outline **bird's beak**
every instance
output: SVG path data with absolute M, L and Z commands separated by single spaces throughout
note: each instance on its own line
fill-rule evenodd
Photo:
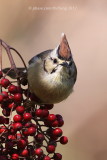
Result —
M 64 62 L 60 64 L 61 66 L 69 68 L 69 66 L 67 62 Z
M 67 60 L 71 59 L 72 57 L 71 51 L 69 45 L 65 34 L 63 33 L 62 32 L 61 39 L 58 49 L 58 54 L 59 58 L 61 58 Z

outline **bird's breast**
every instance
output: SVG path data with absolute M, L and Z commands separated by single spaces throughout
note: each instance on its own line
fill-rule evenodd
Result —
M 28 80 L 31 92 L 33 92 L 42 102 L 43 103 L 58 103 L 62 101 L 67 98 L 72 91 L 73 86 L 73 82 L 69 77 L 68 79 L 66 75 L 65 77 L 65 79 L 63 74 L 53 73 L 55 74 L 49 74 L 43 71 L 42 69 L 38 71 L 37 68 L 35 70 L 34 67 L 30 68 L 29 67 L 28 74 Z

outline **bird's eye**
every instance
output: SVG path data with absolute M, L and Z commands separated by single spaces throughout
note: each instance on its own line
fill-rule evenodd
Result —
M 53 62 L 56 63 L 58 62 L 57 59 L 53 59 Z

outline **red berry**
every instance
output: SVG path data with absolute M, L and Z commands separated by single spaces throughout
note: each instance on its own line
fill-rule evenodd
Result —
M 31 123 L 31 126 L 37 128 L 37 125 L 33 123 Z
M 46 109 L 50 110 L 55 106 L 52 104 L 47 104 L 45 105 Z
M 16 86 L 17 88 L 17 93 L 22 93 L 22 88 L 20 86 Z
M 28 129 L 29 128 L 23 130 L 23 135 L 25 136 L 29 136 Z
M 1 92 L 3 93 L 1 93 L 4 99 L 7 99 L 8 97 L 8 92 L 4 91 Z
M 29 127 L 27 131 L 30 136 L 34 136 L 36 132 L 36 128 L 34 127 L 30 127 L 30 129 Z
M 45 160 L 50 160 L 52 159 L 48 156 L 46 156 L 42 159 Z
M 1 78 L 1 83 L 2 87 L 7 88 L 9 86 L 10 82 L 8 79 L 4 78 L 2 80 Z
M 39 156 L 43 155 L 43 150 L 40 148 L 38 148 L 34 150 L 36 155 Z
M 62 160 L 62 155 L 59 153 L 55 153 L 54 156 L 54 160 Z
M 5 148 L 3 148 L 2 153 L 3 151 L 3 155 L 7 155 L 8 154 L 8 150 Z M 1 158 L 1 157 L 0 156 L 0 158 Z
M 0 124 L 4 124 L 5 122 L 5 118 L 2 116 L 0 116 Z
M 27 145 L 27 141 L 23 139 L 20 139 L 17 144 L 18 147 L 21 148 L 25 148 Z
M 58 127 L 62 127 L 64 125 L 64 121 L 62 116 L 60 114 L 56 114 L 56 115 L 58 122 Z
M 32 126 L 32 122 L 28 122 L 23 125 L 27 128 L 28 128 Z
M 63 119 L 63 118 L 60 114 L 56 114 L 57 119 L 60 120 L 58 119 Z
M 9 118 L 5 118 L 5 124 L 9 124 Z
M 17 102 L 21 102 L 22 98 L 22 94 L 18 93 L 17 92 L 14 96 L 14 100 Z
M 48 121 L 52 122 L 56 120 L 56 116 L 53 114 L 49 114 L 47 118 Z
M 20 115 L 15 115 L 13 118 L 13 119 L 15 122 L 19 122 L 22 121 L 22 116 Z
M 62 136 L 60 139 L 60 143 L 63 144 L 67 144 L 68 142 L 68 138 L 66 136 Z
M 32 119 L 32 115 L 29 113 L 24 113 L 23 117 L 25 121 L 30 121 Z
M 43 109 L 42 111 L 42 115 L 43 117 L 47 117 L 49 115 L 49 111 L 47 109 Z
M 18 122 L 17 122 L 13 124 L 13 129 L 17 130 L 17 131 L 22 129 L 22 124 Z
M 64 120 L 63 119 L 59 119 L 58 122 L 58 127 L 62 127 L 64 124 Z
M 8 160 L 7 156 L 1 155 L 0 156 L 0 160 Z
M 11 95 L 9 95 L 9 100 L 13 101 L 14 99 L 15 98 Z
M 48 153 L 54 153 L 55 151 L 55 146 L 53 145 L 48 145 L 47 148 L 46 148 Z
M 16 139 L 21 139 L 22 138 L 22 134 L 18 133 L 16 135 Z
M 25 110 L 25 107 L 23 106 L 19 106 L 16 108 L 16 112 L 19 114 L 23 114 Z
M 43 134 L 39 133 L 35 136 L 36 141 L 41 143 L 41 141 L 42 143 L 45 138 Z
M 0 126 L 0 133 L 8 132 L 7 131 L 7 130 L 5 126 Z
M 0 95 L 0 103 L 4 102 L 3 101 L 3 95 Z
M 4 109 L 7 107 L 5 104 L 1 104 L 1 108 Z
M 43 110 L 41 109 L 37 109 L 35 113 L 37 117 L 42 117 L 43 115 Z
M 8 87 L 8 91 L 13 94 L 16 93 L 17 93 L 17 87 L 15 85 L 11 85 Z
M 58 123 L 59 124 L 57 120 L 53 121 L 55 122 L 52 122 L 51 126 L 54 127 L 58 127 Z
M 10 141 L 6 141 L 5 146 L 5 147 L 7 150 L 12 149 L 13 149 L 14 143 L 15 142 Z
M 13 101 L 13 103 L 10 103 L 8 106 L 9 109 L 13 109 L 17 106 L 16 105 Z
M 12 159 L 13 160 L 18 160 L 19 159 L 19 155 L 15 153 L 14 154 L 13 153 L 11 157 Z
M 63 133 L 61 129 L 59 128 L 57 128 L 53 130 L 53 136 L 60 137 L 62 134 Z
M 17 131 L 18 130 L 16 130 L 12 128 L 10 129 L 10 133 L 15 135 Z
M 6 110 L 5 108 L 2 110 L 2 114 L 7 117 L 10 116 L 10 110 L 7 108 Z
M 8 139 L 11 140 L 15 140 L 17 138 L 13 135 L 8 135 Z
M 27 149 L 25 149 L 21 152 L 21 156 L 26 157 L 28 157 L 28 153 L 29 153 Z
M 7 152 L 12 151 L 14 150 L 13 146 L 14 148 L 14 142 L 10 141 L 6 141 L 5 143 L 5 147 L 7 150 Z M 10 152 L 13 153 L 15 152 Z

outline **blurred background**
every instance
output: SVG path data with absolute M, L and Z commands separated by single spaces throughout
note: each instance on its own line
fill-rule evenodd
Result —
M 55 48 L 58 44 L 60 40 L 60 36 L 63 31 L 65 33 L 69 42 L 78 71 L 78 76 L 77 81 L 75 85 L 73 94 L 65 101 L 59 104 L 56 104 L 52 112 L 62 114 L 65 121 L 65 124 L 63 128 L 64 134 L 69 137 L 69 143 L 65 146 L 59 145 L 58 153 L 60 151 L 63 155 L 63 159 L 70 160 L 107 160 L 107 92 L 107 26 L 107 0 L 57 0 L 38 0 L 40 1 L 34 0 L 13 0 L 9 1 L 5 0 L 0 0 L 0 38 L 19 51 L 24 58 L 27 65 L 28 60 L 36 54 L 48 49 Z M 20 62 L 17 58 L 18 65 L 21 66 Z M 5 59 L 5 63 L 7 63 L 7 59 Z

